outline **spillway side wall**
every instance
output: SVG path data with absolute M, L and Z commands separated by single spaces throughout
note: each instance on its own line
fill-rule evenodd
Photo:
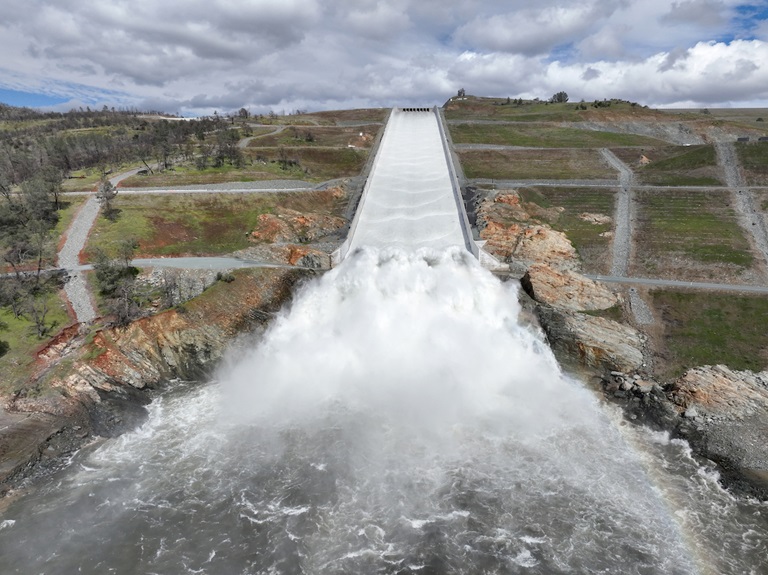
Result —
M 380 158 L 379 152 L 386 138 L 392 124 L 391 119 L 396 110 L 394 107 L 390 112 L 385 125 L 383 133 L 376 146 L 371 152 L 374 156 L 367 178 L 364 184 L 360 199 L 349 227 L 346 239 L 331 255 L 331 267 L 338 266 L 348 253 L 357 227 L 362 213 L 364 204 Z
M 450 145 L 448 140 L 446 128 L 444 124 L 442 115 L 437 107 L 432 110 L 436 116 L 444 153 L 454 196 L 466 247 L 476 258 L 480 259 L 480 252 L 479 247 L 475 242 L 473 238 L 471 228 L 461 192 L 461 187 L 454 163 Z

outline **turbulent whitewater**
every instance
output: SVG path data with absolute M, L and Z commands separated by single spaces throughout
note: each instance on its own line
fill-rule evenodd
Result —
M 246 357 L 221 375 L 221 383 L 176 390 L 157 399 L 147 425 L 78 458 L 56 483 L 11 507 L 0 524 L 0 572 L 5 573 L 209 573 L 319 574 L 346 573 L 438 574 L 501 573 L 756 573 L 765 552 L 764 507 L 734 501 L 692 463 L 684 449 L 660 437 L 629 432 L 611 422 L 583 386 L 564 375 L 534 329 L 521 325 L 515 289 L 498 281 L 457 248 L 440 253 L 363 250 L 303 290 Z M 671 455 L 637 455 L 627 441 L 653 443 Z M 693 479 L 679 479 L 664 466 L 683 469 Z M 729 554 L 712 550 L 727 541 Z
M 695 464 L 684 444 L 621 423 L 615 412 L 602 408 L 583 384 L 564 375 L 537 330 L 521 322 L 516 290 L 482 269 L 466 247 L 450 184 L 443 154 L 433 114 L 397 117 L 384 147 L 394 152 L 377 171 L 395 190 L 390 196 L 382 186 L 365 200 L 351 251 L 341 265 L 298 291 L 291 305 L 233 366 L 222 370 L 217 383 L 173 386 L 154 401 L 148 422 L 140 429 L 78 456 L 54 482 L 10 506 L 0 519 L 0 573 L 87 574 L 398 574 L 569 574 L 706 575 L 766 573 L 766 505 L 735 499 L 720 489 L 712 472 Z M 428 153 L 413 157 L 400 151 L 415 138 Z M 398 170 L 412 170 L 407 178 L 398 178 Z M 423 177 L 414 191 L 407 184 Z

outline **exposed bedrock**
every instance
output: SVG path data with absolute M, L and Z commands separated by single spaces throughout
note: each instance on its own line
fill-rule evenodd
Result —
M 662 384 L 647 378 L 616 372 L 603 376 L 603 384 L 606 395 L 625 407 L 631 418 L 660 429 L 669 430 L 673 436 L 686 438 L 695 453 L 716 463 L 724 484 L 733 490 L 763 499 L 768 499 L 768 372 L 735 371 L 721 365 L 695 367 L 674 381 Z
M 586 310 L 591 311 L 608 309 L 621 303 L 621 298 L 603 284 L 588 278 L 571 270 L 560 271 L 544 263 L 537 263 L 530 266 L 521 280 L 521 285 L 531 298 L 538 302 L 548 304 L 561 309 L 576 311 Z
M 144 406 L 151 400 L 150 390 L 169 380 L 202 380 L 211 374 L 238 337 L 263 328 L 290 297 L 300 281 L 313 275 L 310 270 L 262 269 L 237 273 L 233 282 L 216 284 L 199 297 L 182 306 L 136 321 L 124 328 L 109 328 L 98 331 L 86 341 L 62 343 L 41 352 L 48 366 L 36 378 L 7 398 L 0 422 L 9 424 L 0 435 L 0 494 L 15 485 L 19 479 L 44 472 L 48 462 L 77 448 L 90 436 L 112 437 L 133 429 L 147 418 Z
M 568 363 L 576 362 L 586 367 L 609 371 L 634 371 L 640 369 L 644 362 L 642 350 L 643 344 L 642 335 L 631 326 L 608 319 L 542 305 L 536 308 L 536 314 L 552 348 L 561 361 Z
M 625 302 L 603 284 L 591 280 L 578 273 L 579 261 L 568 239 L 535 219 L 549 219 L 550 214 L 541 212 L 540 207 L 523 202 L 514 190 L 497 192 L 472 189 L 472 198 L 481 237 L 488 240 L 487 247 L 499 257 L 524 269 L 520 284 L 532 301 L 533 310 L 556 356 L 564 364 L 593 371 L 601 379 L 604 396 L 623 407 L 629 419 L 661 429 L 688 440 L 695 454 L 717 463 L 724 485 L 742 493 L 768 499 L 768 372 L 755 373 L 731 370 L 723 366 L 695 367 L 676 380 L 668 382 L 654 380 L 646 366 L 651 364 L 645 335 L 630 325 L 601 316 L 617 317 Z

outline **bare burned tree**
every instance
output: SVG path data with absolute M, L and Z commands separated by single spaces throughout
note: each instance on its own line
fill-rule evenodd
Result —
M 112 204 L 112 200 L 116 197 L 118 190 L 105 175 L 103 175 L 100 182 L 96 197 L 101 204 L 104 216 L 111 221 L 115 220 L 117 216 L 117 211 Z

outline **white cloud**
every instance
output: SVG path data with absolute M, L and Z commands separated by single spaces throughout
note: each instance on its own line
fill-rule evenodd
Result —
M 563 88 L 575 98 L 620 97 L 645 103 L 701 102 L 711 106 L 719 102 L 768 100 L 764 63 L 768 61 L 765 42 L 712 42 L 713 38 L 742 37 L 746 26 L 759 39 L 768 40 L 765 22 L 738 23 L 734 10 L 741 0 L 627 0 L 560 2 L 552 0 L 518 0 L 513 5 L 492 0 L 341 0 L 215 0 L 208 2 L 137 0 L 5 0 L 0 32 L 0 87 L 39 91 L 95 105 L 134 105 L 145 102 L 188 113 L 207 113 L 247 107 L 256 110 L 324 109 L 366 105 L 389 106 L 401 103 L 440 104 L 462 86 L 473 94 L 547 97 Z
M 677 24 L 696 25 L 707 27 L 716 27 L 724 25 L 727 21 L 726 14 L 727 9 L 723 2 L 716 0 L 685 0 L 672 2 L 669 12 L 661 17 L 660 21 L 673 25 Z
M 540 7 L 476 18 L 456 31 L 455 38 L 458 43 L 473 49 L 483 49 L 534 55 L 543 54 L 559 45 L 570 43 L 583 37 L 586 32 L 599 26 L 600 21 L 608 17 L 617 6 L 618 2 L 606 1 Z

